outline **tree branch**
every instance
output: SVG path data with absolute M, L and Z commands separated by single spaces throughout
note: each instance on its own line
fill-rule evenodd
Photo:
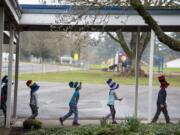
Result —
M 164 43 L 165 44 L 171 48 L 172 49 L 178 51 L 180 51 L 180 41 L 177 40 L 172 38 L 165 34 L 157 23 L 152 17 L 145 9 L 140 0 L 130 0 L 130 2 L 134 9 L 138 11 L 137 12 L 141 15 L 145 22 L 147 24 L 153 29 L 160 42 Z
M 119 43 L 120 41 L 116 38 L 109 32 L 106 33 L 115 41 Z
M 140 38 L 140 45 L 139 49 L 140 47 L 139 54 L 139 59 L 141 59 L 141 57 L 150 40 L 151 35 L 150 32 L 142 32 L 142 34 Z
M 108 35 L 115 41 L 119 43 L 129 58 L 132 58 L 132 52 L 129 48 L 124 38 L 124 36 L 122 32 L 116 32 L 116 33 L 118 37 L 118 39 L 114 37 L 111 33 L 107 32 Z
M 120 31 L 118 32 L 116 32 L 119 40 L 121 42 L 118 42 L 122 45 L 121 46 L 129 58 L 132 58 L 133 56 L 133 52 L 128 46 L 128 45 L 125 40 L 124 37 L 123 33 Z
M 165 6 L 169 6 L 174 3 L 172 2 L 175 0 L 168 0 L 170 1 L 166 4 L 165 5 Z

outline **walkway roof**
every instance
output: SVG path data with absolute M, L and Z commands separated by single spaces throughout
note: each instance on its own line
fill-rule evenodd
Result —
M 12 19 L 7 20 L 5 24 L 9 24 L 10 22 L 15 21 L 19 30 L 24 31 L 119 31 L 117 30 L 126 31 L 136 31 L 137 27 L 141 27 L 141 31 L 150 31 L 150 27 L 145 24 L 141 16 L 139 16 L 135 10 L 130 7 L 108 7 L 110 6 L 100 8 L 94 7 L 89 8 L 89 7 L 78 6 L 64 5 L 18 5 L 15 0 L 1 0 L 4 2 L 0 2 L 0 4 L 4 4 L 6 8 L 6 13 L 8 17 Z M 171 31 L 173 32 L 180 31 L 180 8 L 169 8 L 151 7 L 147 9 L 162 28 L 165 31 Z M 6 31 L 9 28 L 5 26 Z
M 50 30 L 67 31 L 116 31 L 121 29 L 123 31 L 137 31 L 137 26 L 141 26 L 141 31 L 148 31 L 151 29 L 144 22 L 142 18 L 135 10 L 130 7 L 100 7 L 102 8 L 92 7 L 91 8 L 87 7 L 66 5 L 59 5 L 61 6 L 53 5 L 20 5 L 22 12 L 22 18 L 20 19 L 20 23 L 21 29 L 26 31 L 31 30 L 52 31 Z M 155 7 L 147 9 L 156 20 L 161 27 L 162 27 L 164 31 L 180 31 L 180 9 L 176 8 L 172 9 L 164 8 Z M 82 16 L 79 18 L 79 14 Z

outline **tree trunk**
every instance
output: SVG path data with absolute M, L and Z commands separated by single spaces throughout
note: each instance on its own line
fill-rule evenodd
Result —
M 118 38 L 115 37 L 110 33 L 107 34 L 114 40 L 120 44 L 120 46 L 121 46 L 128 57 L 130 63 L 128 64 L 130 64 L 127 70 L 129 71 L 127 71 L 128 73 L 126 74 L 130 75 L 134 75 L 135 67 L 135 59 L 136 53 L 135 55 L 136 50 L 137 36 L 137 32 L 132 32 L 131 35 L 131 39 L 130 44 L 129 46 L 125 40 L 124 35 L 122 32 L 116 32 Z M 139 50 L 138 57 L 138 61 L 140 65 L 141 58 L 144 51 L 144 50 L 148 44 L 148 43 L 150 40 L 150 33 L 148 32 L 142 32 L 140 38 Z M 141 73 L 144 77 L 144 75 L 142 74 L 143 72 L 140 67 L 139 71 L 141 71 Z M 125 74 L 124 72 L 123 74 Z M 122 67 L 121 68 L 122 70 Z
M 136 60 L 134 56 L 133 58 L 129 59 L 130 65 L 129 66 L 129 70 L 134 70 L 135 68 Z
M 130 0 L 130 3 L 135 10 L 137 10 L 137 12 L 141 15 L 145 22 L 147 24 L 153 29 L 155 33 L 159 40 L 160 41 L 168 46 L 172 49 L 178 51 L 180 51 L 180 41 L 179 41 L 168 36 L 163 32 L 161 28 L 157 23 L 152 17 L 149 13 L 149 12 L 146 11 L 140 0 Z

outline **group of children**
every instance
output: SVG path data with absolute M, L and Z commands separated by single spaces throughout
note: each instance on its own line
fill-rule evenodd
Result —
M 33 80 L 28 80 L 26 83 L 27 86 L 31 89 L 30 94 L 30 103 L 29 103 L 32 113 L 32 115 L 28 118 L 31 119 L 35 119 L 38 114 L 38 108 L 37 93 L 36 93 L 40 86 L 38 85 L 36 84 L 38 83 L 31 81 Z M 0 104 L 0 108 L 3 112 L 4 116 L 4 126 L 6 123 L 6 113 L 7 109 L 6 111 L 7 107 L 6 105 L 7 99 L 8 83 L 8 76 L 6 75 L 2 78 L 1 83 L 1 91 L 0 102 L 1 100 Z M 12 83 L 13 85 L 13 82 Z
M 80 91 L 82 87 L 82 83 L 80 82 L 71 82 L 73 81 L 69 82 L 69 87 L 74 89 L 74 92 L 70 100 L 69 105 L 69 112 L 65 115 L 64 116 L 59 118 L 60 124 L 63 125 L 63 122 L 73 114 L 74 114 L 73 124 L 74 126 L 78 126 L 80 125 L 78 122 L 78 103 L 80 96 Z M 165 79 L 165 77 L 164 75 L 160 75 L 158 78 L 158 79 L 160 83 L 160 88 L 161 88 L 158 94 L 157 103 L 157 111 L 152 121 L 152 122 L 156 122 L 161 112 L 163 112 L 167 123 L 171 122 L 170 121 L 168 114 L 166 102 L 166 98 L 167 94 L 166 93 L 166 89 L 169 85 Z M 118 84 L 111 79 L 109 79 L 105 82 L 107 83 L 109 87 L 109 91 L 107 105 L 109 107 L 110 111 L 110 113 L 102 119 L 102 120 L 106 121 L 111 115 L 112 119 L 112 124 L 117 124 L 115 117 L 116 112 L 115 107 L 115 100 L 123 101 L 123 98 L 118 98 L 116 94 L 116 90 L 119 88 L 119 84 Z M 31 80 L 27 80 L 26 84 L 30 89 L 30 103 L 29 103 L 32 113 L 32 115 L 28 118 L 31 119 L 35 119 L 38 115 L 38 110 L 37 91 L 39 90 L 40 86 L 35 82 Z M 8 77 L 7 75 L 3 77 L 1 85 L 1 102 L 0 109 L 2 109 L 5 119 L 5 123 L 6 121 L 6 109 L 7 93 Z

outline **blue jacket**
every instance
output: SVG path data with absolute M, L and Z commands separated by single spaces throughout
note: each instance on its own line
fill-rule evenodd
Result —
M 38 85 L 36 84 L 38 83 L 33 82 L 32 86 L 31 84 L 30 87 L 32 93 L 38 90 L 40 86 Z
M 41 86 L 37 85 L 34 81 L 30 86 L 31 91 L 30 94 L 31 98 L 30 96 L 30 105 L 33 105 L 38 106 L 38 97 L 36 92 L 39 88 Z
M 75 90 L 75 91 L 69 103 L 69 105 L 74 106 L 76 106 L 78 103 L 79 98 L 80 94 L 79 95 L 79 90 Z
M 157 104 L 158 105 L 162 105 L 160 104 L 165 105 L 166 105 L 166 98 L 167 94 L 165 88 L 161 88 L 159 91 L 158 95 Z

